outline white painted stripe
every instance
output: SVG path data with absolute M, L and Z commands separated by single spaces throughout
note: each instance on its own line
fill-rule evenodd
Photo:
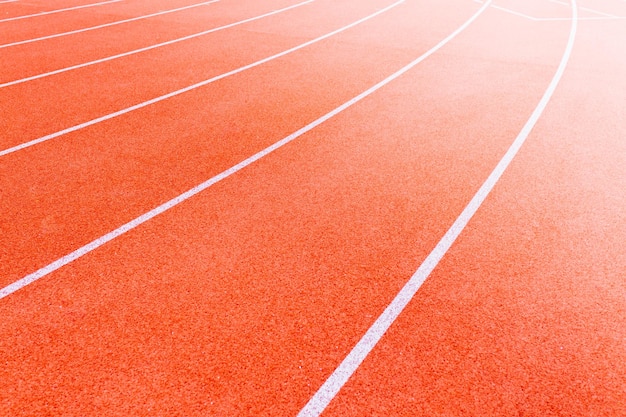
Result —
M 108 1 L 72 7 L 68 8 L 60 9 L 32 14 L 30 15 L 26 15 L 8 18 L 0 20 L 0 23 L 5 22 L 35 17 L 57 13 L 74 10 L 85 8 L 93 7 L 118 2 L 123 0 L 108 0 Z
M 626 17 L 616 16 L 614 17 L 578 17 L 577 21 L 602 21 L 619 20 L 626 19 Z M 539 18 L 535 20 L 542 21 L 570 21 L 571 19 L 572 18 L 563 17 L 561 18 Z
M 494 9 L 501 11 L 520 17 L 533 21 L 538 21 L 539 19 L 510 9 L 495 5 L 490 6 Z M 472 0 L 475 2 L 481 4 L 483 4 L 483 0 Z
M 572 8 L 571 27 L 568 42 L 558 68 L 554 76 L 539 103 L 511 146 L 463 211 L 410 279 L 360 340 L 300 412 L 297 417 L 316 417 L 320 415 L 368 355 L 411 300 L 423 283 L 438 264 L 484 201 L 513 159 L 525 141 L 546 107 L 556 88 L 567 65 L 573 47 L 577 29 L 577 20 L 578 16 L 576 0 L 572 0 Z
M 521 13 L 513 10 L 495 5 L 491 6 L 497 10 L 499 10 L 516 16 L 528 19 L 534 21 L 539 21 L 540 19 Z
M 124 57 L 170 45 L 202 36 L 212 33 L 230 28 L 257 20 L 280 13 L 296 8 L 314 1 L 315 0 L 306 0 L 306 1 L 281 9 L 261 15 L 246 19 L 222 26 L 183 37 L 123 53 L 68 67 L 53 71 L 0 84 L 0 88 L 3 88 L 38 79 L 58 74 L 85 67 L 102 63 Z
M 611 20 L 621 20 L 626 19 L 626 16 L 616 16 L 614 17 L 580 17 L 579 16 L 578 21 L 585 21 L 600 20 L 604 21 Z M 554 20 L 569 20 L 569 18 L 563 18 L 561 19 L 551 19 Z
M 327 34 L 314 39 L 282 52 L 247 65 L 192 85 L 158 97 L 101 117 L 92 120 L 45 136 L 4 150 L 0 152 L 0 157 L 64 135 L 96 124 L 145 107 L 201 87 L 230 76 L 258 66 L 296 51 L 333 36 L 358 25 L 386 12 L 404 2 L 406 0 L 400 0 L 395 3 L 357 21 Z
M 492 5 L 491 7 L 497 10 L 501 11 L 536 22 L 542 22 L 571 21 L 571 17 L 545 17 L 541 18 L 535 17 L 521 13 L 520 12 L 496 5 Z M 605 14 L 605 16 L 601 17 L 578 17 L 577 20 L 578 22 L 583 21 L 606 20 L 619 20 L 626 19 L 626 16 L 618 16 Z M 484 2 L 481 0 L 473 0 L 474 2 L 482 4 Z M 558 1 L 550 0 L 556 3 Z M 585 9 L 583 8 L 579 7 L 580 10 Z M 587 9 L 586 10 L 592 11 L 593 10 Z M 570 5 L 567 3 L 563 3 L 565 4 Z
M 617 18 L 618 16 L 610 14 L 590 8 L 579 6 L 578 9 L 582 11 L 586 11 L 603 16 L 608 17 Z M 550 2 L 561 5 L 569 7 L 570 5 L 571 4 L 560 0 L 549 0 Z
M 1 2 L 0 0 L 0 4 L 5 3 L 17 2 L 16 1 L 18 0 L 2 0 Z
M 619 16 L 613 15 L 608 13 L 593 9 L 584 7 L 579 7 L 580 10 L 588 11 L 589 12 L 600 15 L 600 16 L 611 17 L 615 18 Z M 567 3 L 563 3 L 561 4 L 565 4 Z
M 498 10 L 520 17 L 533 21 L 538 22 L 552 22 L 571 21 L 571 17 L 544 17 L 540 18 L 531 16 L 506 8 L 494 5 L 492 5 L 492 8 Z M 626 19 L 626 17 L 618 16 L 604 17 L 578 17 L 577 21 L 594 21 L 619 20 Z
M 158 16 L 185 10 L 218 2 L 220 0 L 211 0 L 178 8 L 136 17 L 90 27 L 70 31 L 41 37 L 24 40 L 0 45 L 0 49 L 20 45 L 61 37 L 108 27 Z M 13 1 L 17 0 L 10 0 Z
M 63 257 L 11 284 L 0 290 L 0 299 L 5 297 L 34 282 L 96 249 L 108 242 L 122 235 L 201 192 L 218 182 L 230 176 L 267 155 L 282 147 L 331 118 L 371 94 L 403 73 L 434 52 L 434 48 L 403 69 L 356 97 L 297 131 L 199 185 L 176 197 L 99 238 Z M 389 6 L 352 24 L 330 33 L 335 34 L 347 29 L 381 14 L 401 4 L 405 0 L 401 0 Z M 319 38 L 315 41 L 327 38 L 333 35 L 329 34 Z M 314 41 L 310 41 L 306 43 L 309 45 Z

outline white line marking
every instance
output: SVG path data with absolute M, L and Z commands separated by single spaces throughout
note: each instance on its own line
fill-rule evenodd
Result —
M 82 247 L 13 283 L 0 290 L 0 300 L 9 295 L 83 256 L 112 240 L 122 235 L 210 187 L 216 183 L 232 175 L 258 160 L 280 148 L 321 124 L 371 94 L 421 61 L 434 52 L 434 48 L 409 65 L 375 86 L 297 131 L 279 141 L 197 186 L 142 215 Z M 381 14 L 401 4 L 405 0 L 401 0 L 351 24 L 307 43 L 302 45 L 308 45 L 338 33 Z
M 539 21 L 540 19 L 509 9 L 495 5 L 493 5 L 492 8 L 511 14 L 516 16 L 525 18 L 534 21 Z
M 579 17 L 578 20 L 580 21 L 599 20 L 617 20 L 626 19 L 626 16 L 617 16 L 613 17 Z M 568 18 L 564 18 L 562 19 L 558 19 L 559 20 L 569 20 Z M 557 20 L 557 19 L 553 19 L 553 20 Z
M 604 12 L 594 9 L 583 7 L 579 7 L 580 10 L 582 10 L 597 14 L 602 16 L 609 17 L 617 17 L 619 16 L 614 15 Z M 563 4 L 567 4 L 565 3 L 559 2 L 559 3 Z
M 397 6 L 406 0 L 399 0 L 397 2 L 351 24 L 282 52 L 247 65 L 192 85 L 158 97 L 124 109 L 60 131 L 53 133 L 31 141 L 0 151 L 0 157 L 58 137 L 96 124 L 142 108 L 173 97 L 198 88 L 230 76 L 258 66 L 321 41 L 349 29 L 375 17 Z M 300 4 L 307 4 L 310 0 Z
M 501 11 L 523 18 L 533 21 L 538 22 L 570 21 L 572 19 L 569 17 L 549 17 L 539 18 L 524 14 L 517 11 L 496 5 L 492 5 L 491 7 L 497 10 Z M 626 19 L 626 16 L 616 16 L 607 14 L 606 16 L 600 17 L 578 17 L 577 21 L 608 20 L 617 20 Z M 472 0 L 477 3 L 481 4 L 484 2 L 481 0 Z M 558 2 L 555 0 L 551 0 L 549 1 Z M 587 9 L 589 11 L 593 10 Z
M 26 15 L 8 18 L 0 20 L 0 23 L 5 22 L 35 17 L 57 13 L 74 10 L 91 7 L 103 5 L 118 2 L 123 0 L 108 0 L 108 1 L 78 6 L 67 8 L 37 13 L 29 15 Z
M 502 11 L 513 15 L 527 19 L 533 21 L 538 21 L 539 19 L 519 12 L 506 8 L 496 5 L 495 5 L 490 6 L 494 9 Z M 475 2 L 481 4 L 483 4 L 483 0 L 472 0 Z
M 312 2 L 315 0 L 308 0 L 288 7 L 236 22 L 215 28 L 179 38 L 146 47 L 84 63 L 28 77 L 0 84 L 0 88 L 3 88 L 46 77 L 105 62 L 124 57 L 170 45 L 202 36 L 212 33 L 230 28 L 257 20 L 283 12 Z
M 44 40 L 51 39 L 74 34 L 85 32 L 121 24 L 149 18 L 193 8 L 218 2 L 220 0 L 212 0 L 200 3 L 187 6 L 136 17 L 99 25 L 76 30 L 30 39 L 4 44 L 0 45 L 0 49 L 20 45 L 31 43 Z M 15 1 L 17 0 L 10 0 Z
M 0 0 L 0 4 L 5 3 L 17 2 L 16 1 L 18 0 L 2 0 L 1 2 Z
M 492 8 L 520 17 L 533 21 L 538 22 L 544 22 L 571 21 L 571 17 L 546 17 L 540 18 L 534 17 L 520 13 L 516 11 L 499 6 L 493 5 Z M 617 16 L 611 17 L 578 17 L 577 21 L 589 21 L 602 20 L 600 21 L 609 20 L 615 20 L 626 19 L 626 17 Z
M 578 9 L 583 11 L 587 11 L 593 13 L 603 16 L 608 17 L 617 18 L 618 16 L 610 14 L 600 11 L 580 6 L 579 5 Z M 571 5 L 568 3 L 563 1 L 557 0 L 548 0 L 551 2 L 556 4 L 563 5 L 568 7 Z
M 573 47 L 577 29 L 577 20 L 578 16 L 576 0 L 572 0 L 572 8 L 571 27 L 568 42 L 558 68 L 548 87 L 534 111 L 506 153 L 474 196 L 450 228 L 423 262 L 414 274 L 347 356 L 299 413 L 297 417 L 308 417 L 319 416 L 368 355 L 411 300 L 425 280 L 435 268 L 474 215 L 509 165 L 525 141 L 546 107 L 556 88 L 565 70 Z

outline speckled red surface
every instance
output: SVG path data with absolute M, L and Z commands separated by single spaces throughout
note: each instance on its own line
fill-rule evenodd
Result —
M 0 301 L 0 416 L 295 416 L 418 267 L 500 159 L 540 99 L 561 58 L 570 26 L 568 21 L 532 21 L 491 8 L 453 42 L 396 81 L 288 145 L 171 210 Z M 581 20 L 570 64 L 547 110 L 512 165 L 431 277 L 325 412 L 328 416 L 626 416 L 626 122 L 626 59 L 622 53 L 626 19 Z M 186 94 L 0 158 L 0 289 L 276 142 L 378 82 L 439 42 L 479 8 L 477 2 L 408 0 L 403 5 L 331 39 Z M 195 40 L 0 90 L 0 150 L 180 88 L 295 46 L 374 12 L 392 2 L 317 0 L 306 6 Z M 0 83 L 167 40 L 271 11 L 296 2 L 223 0 L 212 5 L 137 23 L 0 50 Z M 126 0 L 109 5 L 0 24 L 0 44 L 187 5 L 194 2 Z M 546 2 L 508 0 L 500 5 L 536 16 L 569 16 L 569 8 Z M 77 5 L 78 1 L 0 3 L 0 18 Z M 626 17 L 626 4 L 587 1 L 580 5 Z

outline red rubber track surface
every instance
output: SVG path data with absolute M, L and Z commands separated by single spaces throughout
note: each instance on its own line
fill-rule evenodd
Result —
M 380 90 L 282 148 L 170 210 L 62 268 L 0 300 L 0 416 L 159 416 L 296 415 L 354 346 L 445 233 L 504 154 L 540 100 L 556 70 L 568 40 L 570 7 L 546 1 L 500 0 L 438 52 Z M 619 0 L 584 0 L 573 52 L 560 85 L 528 140 L 473 219 L 408 306 L 322 415 L 439 416 L 626 416 L 626 102 L 625 18 L 585 19 L 604 15 L 626 16 L 626 3 Z M 407 0 L 400 5 L 349 30 L 269 62 L 164 101 L 0 157 L 0 288 L 7 286 L 242 161 L 353 98 L 436 45 L 476 12 L 481 4 L 466 0 Z M 0 150 L 94 119 L 268 57 L 354 22 L 394 2 L 378 0 L 315 0 L 310 4 L 198 38 L 6 88 L 0 88 Z M 121 25 L 0 50 L 0 83 L 136 49 L 267 13 L 297 3 L 284 0 L 222 0 L 214 4 Z M 67 31 L 192 4 L 180 0 L 126 1 L 0 24 L 0 44 Z M 96 2 L 20 2 L 0 4 L 0 19 Z
M 27 24 L 23 21 L 4 22 L 0 27 L 3 43 L 15 42 L 105 24 L 155 13 L 162 11 L 198 4 L 204 2 L 193 0 L 170 0 L 166 2 L 150 0 L 126 0 L 101 6 L 97 11 L 88 8 L 65 13 L 53 14 L 35 18 Z M 192 9 L 194 13 L 183 12 L 179 15 L 172 15 L 158 16 L 150 19 L 157 23 L 143 28 L 147 30 L 151 28 L 160 32 L 175 29 L 169 26 L 169 22 L 178 22 L 177 26 L 186 25 L 196 20 L 212 17 L 211 10 L 212 4 Z M 46 5 L 46 9 L 57 8 L 62 8 L 60 2 L 43 2 L 39 2 Z M 143 20 L 132 23 L 126 24 L 125 30 L 135 30 L 135 25 Z M 98 39 L 102 42 L 112 34 L 108 33 Z M 29 10 L 20 10 L 19 16 L 29 14 Z M 51 58 L 56 55 L 56 59 L 61 58 L 56 54 L 51 54 Z M 248 7 L 253 7 L 254 3 L 250 3 Z M 67 45 L 59 43 L 59 47 Z M 39 24 L 44 20 L 46 24 Z M 89 3 L 83 0 L 84 5 Z M 8 3 L 17 5 L 21 3 Z M 5 4 L 2 10 L 9 4 Z

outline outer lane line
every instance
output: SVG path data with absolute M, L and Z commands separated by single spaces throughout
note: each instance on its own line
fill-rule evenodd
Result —
M 571 27 L 568 42 L 556 72 L 537 106 L 510 147 L 491 173 L 452 225 L 410 279 L 341 363 L 299 413 L 297 417 L 316 417 L 320 415 L 380 340 L 411 300 L 423 283 L 448 251 L 457 238 L 477 211 L 503 174 L 524 143 L 545 109 L 563 75 L 573 48 L 577 30 L 578 12 L 576 0 L 572 0 L 572 8 Z
M 569 21 L 572 19 L 569 17 L 540 17 L 540 18 L 527 15 L 517 11 L 496 5 L 492 5 L 491 7 L 497 10 L 513 15 L 533 21 L 538 22 L 548 22 L 565 21 Z M 578 17 L 577 22 L 584 21 L 607 20 L 619 20 L 626 19 L 626 16 L 618 16 L 605 14 L 605 16 L 597 17 Z M 477 3 L 481 4 L 484 2 L 481 0 L 472 0 Z M 584 8 L 578 8 L 582 10 Z M 592 11 L 598 13 L 600 12 L 594 11 Z M 587 9 L 589 11 L 593 10 Z
M 360 24 L 377 16 L 403 3 L 406 0 L 398 0 L 398 1 L 372 14 L 341 28 L 274 55 L 225 73 L 175 91 L 106 115 L 36 139 L 15 146 L 4 150 L 0 151 L 0 157 L 2 157 L 15 152 L 35 145 L 99 123 L 148 106 L 173 97 L 193 90 L 230 76 L 258 66 L 326 39 Z M 308 0 L 298 5 L 309 3 L 314 0 Z M 297 7 L 297 5 L 291 7 Z
M 0 20 L 0 23 L 5 22 L 35 17 L 57 13 L 74 10 L 91 7 L 103 5 L 121 1 L 123 0 L 108 0 L 102 2 L 90 4 L 55 10 L 37 13 L 29 15 L 18 16 L 16 17 L 8 18 Z
M 337 108 L 288 136 L 195 187 L 102 236 L 40 269 L 5 287 L 0 290 L 0 299 L 2 299 L 96 249 L 108 242 L 122 235 L 201 192 L 218 182 L 230 176 L 274 151 L 280 148 L 366 97 L 406 71 L 435 51 L 431 50 L 417 61 L 404 68 L 385 80 Z M 400 0 L 399 1 L 353 23 L 277 55 L 242 68 L 249 68 L 299 49 L 332 36 L 373 18 L 388 11 L 405 2 Z M 239 68 L 238 72 L 244 70 Z
M 536 22 L 552 22 L 569 21 L 572 19 L 568 17 L 543 17 L 539 18 L 531 16 L 506 8 L 494 5 L 493 4 L 492 8 L 506 13 L 530 20 Z M 619 20 L 626 19 L 626 16 L 601 16 L 597 17 L 578 17 L 577 21 L 596 21 L 615 20 Z
M 601 16 L 615 18 L 619 17 L 620 16 L 613 15 L 608 13 L 593 9 L 580 6 L 577 8 L 582 11 L 586 11 L 597 14 Z M 559 0 L 549 0 L 550 2 L 561 5 L 569 7 L 570 5 L 569 3 Z
M 15 2 L 18 0 L 1 0 L 0 3 L 0 4 L 7 3 Z
M 30 39 L 4 44 L 0 45 L 0 49 L 26 44 L 49 39 L 80 33 L 103 28 L 121 24 L 171 13 L 189 9 L 218 2 L 220 0 L 211 0 L 204 2 L 169 10 L 154 13 L 104 24 L 70 31 L 46 36 Z M 13 2 L 18 0 L 9 0 Z
M 306 1 L 284 8 L 280 9 L 254 17 L 246 19 L 197 33 L 146 47 L 111 56 L 64 68 L 24 78 L 0 84 L 0 88 L 3 88 L 66 72 L 77 69 L 82 68 L 128 56 L 166 46 L 230 28 L 257 20 L 286 11 L 312 2 L 315 0 L 306 0 Z

